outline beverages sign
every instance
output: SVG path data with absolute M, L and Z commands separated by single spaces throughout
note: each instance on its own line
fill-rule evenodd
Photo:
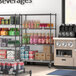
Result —
M 33 1 L 31 0 L 0 0 L 0 4 L 15 4 L 15 3 L 24 5 L 26 3 L 31 3 Z

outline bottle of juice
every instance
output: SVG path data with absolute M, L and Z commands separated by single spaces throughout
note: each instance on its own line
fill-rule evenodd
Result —
M 45 36 L 45 33 L 43 33 L 42 36 L 42 44 L 45 44 L 45 38 L 46 40 Z
M 27 44 L 31 43 L 30 42 L 30 33 L 28 33 L 27 36 Z
M 30 44 L 33 44 L 33 33 L 31 33 L 30 40 Z
M 23 28 L 28 28 L 28 21 L 25 21 L 24 23 L 25 27 Z
M 38 35 L 38 44 L 42 44 L 42 34 L 40 32 Z
M 34 23 L 35 22 L 31 21 L 31 26 L 32 30 L 34 27 Z
M 36 32 L 34 35 L 33 42 L 35 44 L 37 44 L 38 37 Z
M 22 43 L 24 44 L 25 43 L 26 45 L 27 41 L 27 37 L 26 39 L 27 34 L 25 32 L 23 35 Z
M 37 28 L 41 27 L 40 26 L 40 21 L 37 21 Z
M 31 28 L 31 21 L 28 21 L 28 28 Z
M 50 44 L 50 35 L 51 34 L 47 33 L 46 38 L 46 44 Z
M 37 24 L 35 20 L 34 22 L 34 28 L 36 29 L 37 28 Z

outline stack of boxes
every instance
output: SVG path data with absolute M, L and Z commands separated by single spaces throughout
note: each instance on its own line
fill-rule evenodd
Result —
M 29 46 L 24 46 L 26 47 L 21 47 L 21 54 L 20 55 L 22 60 L 35 60 L 35 53 L 39 51 L 32 51 L 34 50 L 31 51 Z
M 29 55 L 30 47 L 28 46 L 25 47 L 25 51 L 24 54 L 25 52 L 24 56 L 25 60 L 29 60 Z
M 43 52 L 39 53 L 35 53 L 35 60 L 47 60 L 45 61 L 53 60 L 53 53 L 50 52 L 50 46 L 43 46 Z
M 21 54 L 20 52 L 21 59 L 23 59 L 28 60 L 29 58 L 29 53 L 30 47 L 28 46 L 23 46 L 25 47 L 21 47 Z
M 48 61 L 53 60 L 53 56 L 54 58 L 53 53 L 51 53 L 50 48 L 50 46 L 43 46 L 43 52 L 33 51 L 31 51 L 29 46 L 24 46 L 26 47 L 21 47 L 21 59 L 24 60 L 37 60 Z M 51 48 L 52 50 L 52 47 Z
M 29 51 L 29 60 L 35 60 L 35 53 L 39 52 L 37 51 Z
M 0 50 L 0 59 L 11 59 L 9 60 L 14 59 L 15 59 L 15 52 L 14 51 L 6 50 Z

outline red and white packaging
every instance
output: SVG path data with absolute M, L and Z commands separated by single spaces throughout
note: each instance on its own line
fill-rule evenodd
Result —
M 0 55 L 0 59 L 6 59 L 6 55 Z
M 0 55 L 6 55 L 7 51 L 8 50 L 0 50 Z
M 19 62 L 18 65 L 18 69 L 20 70 L 24 69 L 24 62 Z
M 34 54 L 34 51 L 29 51 L 29 54 Z
M 29 60 L 34 60 L 35 57 L 34 54 L 29 54 Z
M 18 63 L 16 62 L 12 62 L 11 65 L 13 69 L 13 70 L 17 70 L 17 67 Z

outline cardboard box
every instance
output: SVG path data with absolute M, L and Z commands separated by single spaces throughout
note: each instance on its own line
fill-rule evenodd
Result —
M 40 60 L 45 60 L 45 53 L 40 53 L 40 54 L 39 57 L 40 55 Z
M 46 53 L 50 53 L 50 46 L 46 46 L 48 45 L 44 46 L 43 47 L 43 52 Z M 51 48 L 52 50 L 52 47 Z
M 35 60 L 40 60 L 40 53 L 35 53 Z
M 13 51 L 7 51 L 7 56 L 14 56 L 15 54 L 15 52 Z
M 0 55 L 0 59 L 6 59 L 6 55 Z
M 53 52 L 52 54 L 48 53 L 46 53 L 46 60 L 53 60 L 54 58 Z
M 8 50 L 0 50 L 0 55 L 6 55 L 7 51 Z

